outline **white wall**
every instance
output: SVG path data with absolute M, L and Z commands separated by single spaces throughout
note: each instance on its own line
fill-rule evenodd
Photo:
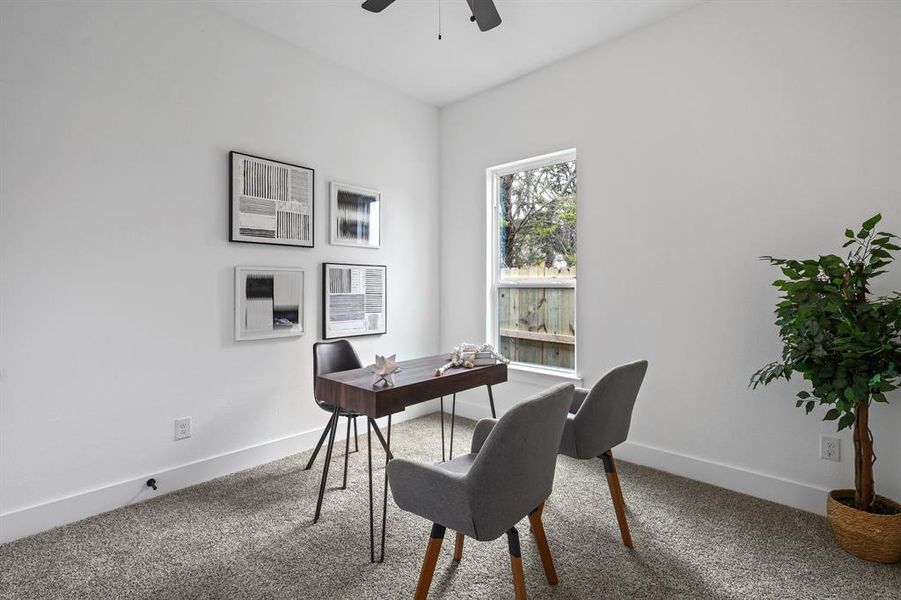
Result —
M 312 344 L 320 337 L 320 266 L 323 261 L 387 263 L 390 300 L 388 334 L 354 341 L 364 361 L 378 351 L 414 356 L 437 352 L 439 112 L 211 10 L 182 4 L 84 3 L 3 3 L 0 7 L 0 70 L 2 77 L 0 233 L 0 541 L 147 496 L 142 479 L 160 472 L 164 491 L 313 445 L 328 416 L 312 403 Z M 228 243 L 227 152 L 234 149 L 316 168 L 315 250 Z M 296 339 L 234 343 L 233 338 L 233 267 L 237 265 L 299 266 L 306 269 L 306 336 Z M 377 187 L 384 198 L 383 247 L 377 251 L 330 246 L 327 242 L 328 182 L 332 180 Z M 173 442 L 173 418 L 193 416 L 194 437 Z
M 842 231 L 881 210 L 887 228 L 901 233 L 901 2 L 712 2 L 516 81 L 441 110 L 442 346 L 484 338 L 485 232 L 480 226 L 485 214 L 485 168 L 575 146 L 579 157 L 579 370 L 592 385 L 610 366 L 644 357 L 651 365 L 634 416 L 631 440 L 620 456 L 811 510 L 824 510 L 823 490 L 853 485 L 850 436 L 844 434 L 841 464 L 819 460 L 819 434 L 835 429 L 794 408 L 793 397 L 801 383 L 780 384 L 752 393 L 746 389 L 750 373 L 778 356 L 780 347 L 772 322 L 777 272 L 757 260 L 759 255 L 806 256 L 840 250 Z M 874 409 L 877 485 L 881 493 L 901 499 L 901 396 L 895 394 L 893 406 Z M 536 387 L 511 383 L 497 388 L 498 405 L 506 407 Z M 880 282 L 880 292 L 901 289 L 901 264 Z M 482 396 L 467 394 L 463 412 L 485 415 Z
M 311 446 L 327 417 L 311 403 L 311 344 L 320 335 L 319 264 L 326 260 L 388 263 L 391 304 L 388 336 L 356 340 L 361 356 L 396 350 L 413 357 L 484 337 L 484 230 L 485 170 L 488 166 L 575 146 L 580 160 L 580 370 L 591 384 L 614 364 L 642 356 L 652 361 L 624 457 L 813 510 L 821 510 L 821 490 L 850 484 L 849 437 L 841 465 L 817 459 L 818 434 L 832 429 L 794 409 L 791 398 L 800 385 L 780 385 L 751 394 L 745 388 L 749 373 L 779 353 L 771 318 L 773 271 L 755 259 L 759 254 L 808 255 L 838 247 L 842 229 L 881 209 L 888 227 L 901 231 L 901 6 L 897 3 L 711 3 L 440 111 L 422 105 L 212 11 L 179 4 L 0 4 L 0 485 L 0 541 L 149 496 L 142 479 L 161 472 L 162 492 Z M 316 168 L 316 249 L 308 250 L 227 243 L 227 152 L 233 148 Z M 239 265 L 299 265 L 307 269 L 306 336 L 298 340 L 232 342 L 232 267 Z M 375 252 L 327 245 L 327 182 L 334 179 L 380 188 L 387 216 L 383 248 Z M 876 413 L 877 484 L 885 494 L 901 499 L 900 397 Z M 496 387 L 501 410 L 548 381 L 533 378 Z M 461 397 L 460 413 L 483 417 L 488 408 L 482 391 Z M 194 438 L 172 441 L 174 417 L 193 416 Z M 881 292 L 901 287 L 901 268 L 883 280 Z

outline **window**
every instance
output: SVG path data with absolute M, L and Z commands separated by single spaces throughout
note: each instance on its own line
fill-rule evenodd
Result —
M 570 150 L 488 169 L 489 206 L 488 335 L 500 352 L 515 364 L 574 373 L 576 365 L 576 151 Z

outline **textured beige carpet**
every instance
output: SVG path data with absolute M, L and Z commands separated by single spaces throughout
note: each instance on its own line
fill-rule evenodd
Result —
M 371 565 L 368 559 L 368 494 L 364 435 L 360 454 L 352 454 L 348 490 L 339 490 L 343 444 L 337 450 L 320 523 L 311 525 L 323 457 L 311 471 L 302 471 L 308 452 L 0 547 L 0 597 L 20 599 L 123 598 L 412 598 L 430 524 L 389 504 L 386 563 Z M 620 463 L 620 472 L 636 549 L 630 551 L 622 546 L 600 461 L 578 461 L 560 457 L 553 496 L 548 500 L 543 517 L 561 581 L 557 587 L 548 586 L 526 521 L 520 525 L 527 592 L 533 598 L 901 598 L 901 566 L 866 564 L 834 546 L 826 521 L 820 517 L 642 467 Z M 485 544 L 467 540 L 462 563 L 451 563 L 453 534 L 448 532 L 429 597 L 476 599 L 510 598 L 513 594 L 505 537 Z M 394 426 L 392 440 L 396 455 L 435 462 L 440 456 L 439 419 L 434 415 Z M 456 448 L 467 448 L 473 423 L 459 420 Z M 375 454 L 377 490 L 381 489 L 384 464 L 381 454 Z

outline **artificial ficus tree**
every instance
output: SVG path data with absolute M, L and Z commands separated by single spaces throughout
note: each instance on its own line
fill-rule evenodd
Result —
M 850 249 L 846 259 L 832 254 L 805 260 L 780 259 L 767 256 L 761 259 L 781 268 L 783 277 L 772 283 L 782 294 L 775 310 L 776 321 L 783 344 L 782 359 L 767 365 L 752 375 L 750 385 L 752 389 L 779 379 L 790 380 L 792 374 L 799 373 L 810 383 L 811 391 L 800 391 L 795 404 L 809 414 L 819 405 L 828 407 L 823 420 L 837 421 L 838 430 L 853 428 L 855 476 L 855 508 L 873 512 L 875 500 L 873 466 L 876 459 L 869 424 L 869 411 L 873 403 L 887 403 L 886 394 L 898 386 L 901 363 L 901 294 L 872 298 L 870 294 L 870 280 L 884 273 L 893 259 L 891 252 L 901 250 L 893 241 L 898 236 L 875 229 L 882 216 L 878 214 L 863 223 L 859 231 L 846 230 L 844 247 Z

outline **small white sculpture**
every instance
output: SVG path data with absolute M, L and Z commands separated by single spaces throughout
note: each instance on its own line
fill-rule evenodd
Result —
M 370 367 L 375 376 L 373 388 L 383 382 L 387 386 L 394 386 L 394 374 L 400 370 L 396 363 L 396 354 L 388 357 L 376 355 L 375 360 L 375 364 Z
M 450 368 L 471 368 L 475 367 L 474 360 L 479 353 L 488 353 L 491 358 L 504 364 L 508 364 L 510 360 L 496 352 L 495 348 L 490 344 L 482 344 L 462 343 L 454 348 L 450 358 L 450 362 L 436 369 L 435 376 L 441 376 Z

